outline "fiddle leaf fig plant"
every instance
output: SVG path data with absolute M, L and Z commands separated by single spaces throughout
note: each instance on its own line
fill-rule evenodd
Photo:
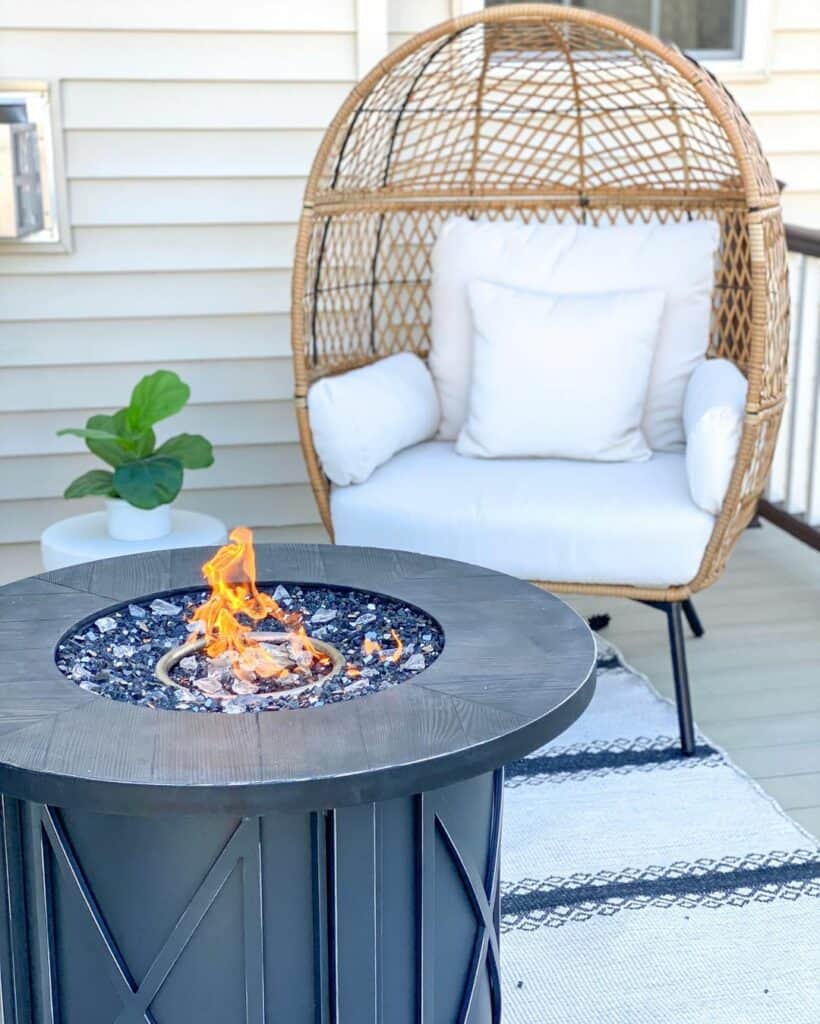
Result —
M 212 444 L 201 435 L 183 433 L 173 436 L 158 446 L 153 428 L 155 424 L 176 414 L 184 407 L 190 397 L 190 388 L 175 372 L 159 370 L 142 378 L 134 388 L 128 406 L 110 415 L 99 414 L 89 417 L 84 428 L 68 428 L 58 431 L 58 436 L 69 435 L 82 438 L 91 452 L 112 468 L 89 470 L 69 484 L 64 493 L 65 498 L 80 498 L 94 495 L 122 499 L 137 508 L 148 510 L 174 501 L 182 487 L 184 471 L 205 468 L 214 462 Z

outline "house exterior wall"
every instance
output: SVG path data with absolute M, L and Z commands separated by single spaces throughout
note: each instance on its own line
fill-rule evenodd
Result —
M 216 444 L 216 465 L 188 476 L 181 504 L 252 526 L 263 539 L 319 539 L 323 537 L 300 455 L 291 401 L 288 308 L 292 248 L 306 174 L 321 134 L 357 77 L 406 37 L 457 12 L 458 0 L 327 0 L 294 4 L 279 0 L 143 0 L 136 5 L 85 0 L 41 0 L 37 3 L 0 5 L 1 78 L 48 80 L 59 98 L 72 239 L 70 252 L 0 253 L 0 273 L 6 275 L 0 307 L 0 580 L 37 570 L 38 535 L 51 521 L 97 507 L 99 502 L 64 502 L 59 496 L 68 481 L 94 464 L 79 443 L 54 432 L 124 402 L 137 378 L 160 365 L 176 370 L 192 387 L 192 404 L 173 422 L 173 429 L 206 433 Z M 820 5 L 813 0 L 777 0 L 773 9 L 770 71 L 728 83 L 755 122 L 778 175 L 788 182 L 787 219 L 820 227 Z

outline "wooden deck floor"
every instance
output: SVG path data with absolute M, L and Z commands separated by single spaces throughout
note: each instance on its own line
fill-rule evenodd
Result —
M 767 523 L 761 528 L 746 531 L 721 582 L 696 597 L 695 604 L 707 633 L 700 640 L 686 635 L 695 718 L 701 728 L 807 829 L 820 837 L 820 555 Z M 644 672 L 663 693 L 672 697 L 673 687 L 663 614 L 626 600 L 580 597 L 569 600 L 582 613 L 608 612 L 613 618 L 603 635 L 618 646 L 632 665 Z

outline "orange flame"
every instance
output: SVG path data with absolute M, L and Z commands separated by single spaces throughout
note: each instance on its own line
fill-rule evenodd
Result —
M 403 650 L 403 643 L 399 635 L 395 629 L 391 629 L 391 635 L 395 645 L 394 651 L 389 655 L 382 658 L 389 663 L 396 663 L 400 660 Z
M 385 652 L 378 642 L 367 637 L 363 640 L 362 647 L 364 657 L 377 653 L 382 662 L 392 664 L 396 663 L 400 660 L 403 650 L 403 643 L 399 635 L 395 629 L 391 629 L 391 635 L 395 646 L 392 652 Z
M 204 651 L 211 659 L 229 651 L 235 669 L 240 660 L 244 669 L 264 678 L 270 678 L 287 672 L 266 650 L 247 637 L 258 623 L 271 617 L 301 635 L 301 645 L 317 659 L 327 662 L 327 656 L 315 649 L 305 633 L 300 613 L 285 612 L 271 596 L 258 590 L 256 583 L 256 568 L 252 532 L 247 527 L 237 527 L 229 534 L 229 541 L 203 566 L 202 571 L 211 588 L 210 597 L 193 612 L 191 623 L 202 623 L 207 644 Z M 250 620 L 252 624 L 239 621 L 238 615 Z

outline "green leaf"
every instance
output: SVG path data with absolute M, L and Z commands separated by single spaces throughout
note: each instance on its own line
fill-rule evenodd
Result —
M 96 428 L 64 428 L 57 432 L 57 436 L 63 436 L 67 435 L 76 436 L 85 439 L 118 441 L 122 439 L 116 434 L 107 430 Z M 97 417 L 92 417 L 92 419 L 97 419 Z M 108 418 L 108 417 L 98 417 L 103 418 Z
M 121 409 L 112 417 L 113 427 L 122 439 L 122 444 L 129 454 L 127 461 L 131 461 L 137 458 L 144 458 L 154 453 L 156 438 L 154 432 L 150 427 L 138 433 L 134 433 L 129 429 L 127 421 L 128 415 L 128 409 Z
M 154 373 L 143 377 L 134 388 L 128 408 L 126 420 L 129 430 L 134 434 L 140 434 L 155 423 L 180 411 L 186 403 L 190 395 L 190 388 L 173 371 L 159 370 Z
M 102 495 L 115 498 L 116 494 L 113 486 L 114 474 L 105 470 L 90 470 L 76 479 L 64 490 L 64 497 L 68 499 L 79 498 L 95 495 Z
M 211 443 L 201 435 L 182 433 L 167 440 L 157 449 L 156 454 L 160 456 L 168 456 L 176 458 L 180 461 L 185 469 L 193 469 L 205 468 L 213 464 L 214 458 Z
M 85 428 L 104 433 L 112 433 L 116 439 L 112 440 L 87 436 L 86 443 L 90 451 L 102 460 L 115 468 L 127 461 L 131 461 L 134 457 L 124 446 L 123 432 L 117 420 L 117 416 L 109 416 L 100 414 L 89 417 Z
M 150 509 L 173 501 L 181 489 L 183 477 L 183 465 L 178 459 L 165 456 L 154 456 L 130 462 L 117 468 L 113 477 L 114 486 L 120 497 L 137 508 Z

